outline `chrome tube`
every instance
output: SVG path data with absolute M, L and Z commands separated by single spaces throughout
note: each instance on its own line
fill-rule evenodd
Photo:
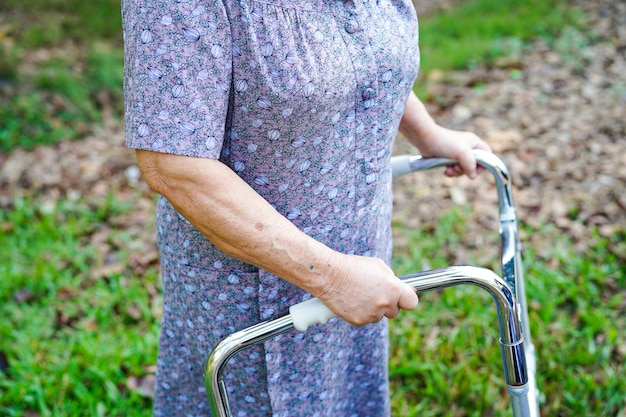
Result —
M 521 245 L 519 237 L 516 212 L 514 205 L 511 176 L 505 164 L 495 155 L 489 152 L 474 149 L 473 154 L 479 164 L 489 171 L 495 179 L 499 204 L 499 231 L 501 238 L 501 255 L 502 277 L 513 292 L 518 304 L 518 311 L 525 340 L 526 358 L 529 374 L 529 382 L 530 388 L 528 393 L 535 405 L 534 415 L 539 415 L 538 400 L 538 391 L 535 378 L 536 370 L 536 363 L 535 348 L 531 338 L 527 302 L 521 256 Z M 458 163 L 454 160 L 442 158 L 425 158 L 420 155 L 404 155 L 392 157 L 391 163 L 394 177 L 418 171 L 422 171 Z
M 234 333 L 228 336 L 224 339 L 215 347 L 206 361 L 204 378 L 206 388 L 213 417 L 232 417 L 228 400 L 226 388 L 223 379 L 223 371 L 226 364 L 230 358 L 238 352 L 250 346 L 264 341 L 293 329 L 293 325 L 290 314 L 277 319 L 263 322 L 258 324 Z
M 467 284 L 479 287 L 491 294 L 495 301 L 500 332 L 500 339 L 506 384 L 512 386 L 522 386 L 528 382 L 528 376 L 523 345 L 524 339 L 520 325 L 515 298 L 513 293 L 503 279 L 488 269 L 472 266 L 456 266 L 400 277 L 418 293 L 426 292 L 432 290 Z
M 539 417 L 539 412 L 535 398 L 531 395 L 532 386 L 530 383 L 523 386 L 507 386 L 507 390 L 510 396 L 512 412 L 514 417 Z
M 528 379 L 524 350 L 524 339 L 520 329 L 516 303 L 512 291 L 503 280 L 490 270 L 471 266 L 457 266 L 400 277 L 418 293 L 465 284 L 475 285 L 489 292 L 495 301 L 499 326 L 502 356 L 507 386 L 524 388 Z M 233 355 L 252 344 L 259 343 L 293 329 L 293 323 L 289 314 L 278 319 L 264 322 L 232 334 L 219 343 L 207 359 L 205 373 L 205 382 L 213 417 L 232 417 L 223 380 L 223 371 L 226 364 Z
M 520 310 L 523 328 L 527 343 L 529 342 L 530 332 L 527 326 L 528 322 L 525 294 L 518 294 L 524 292 L 522 267 L 521 269 L 520 243 L 518 233 L 516 212 L 513 200 L 512 183 L 509 172 L 505 164 L 493 153 L 474 149 L 473 154 L 479 164 L 489 171 L 495 179 L 498 196 L 499 208 L 499 221 L 502 249 L 501 254 L 502 276 L 507 284 L 513 291 L 520 304 Z M 393 157 L 391 163 L 394 177 L 418 171 L 422 171 L 458 163 L 454 160 L 443 158 L 425 158 L 420 155 L 404 155 Z

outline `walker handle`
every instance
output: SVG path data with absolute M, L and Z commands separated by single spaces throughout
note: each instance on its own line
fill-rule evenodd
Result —
M 390 161 L 393 177 L 398 177 L 410 173 L 414 171 L 411 167 L 410 159 L 410 155 L 402 155 L 398 156 L 393 156 Z
M 417 171 L 421 171 L 458 163 L 454 160 L 445 158 L 425 158 L 420 155 L 400 155 L 391 157 L 390 163 L 392 171 L 392 174 L 394 178 Z M 482 155 L 479 151 L 475 150 L 473 153 L 476 158 Z
M 332 318 L 336 317 L 336 314 L 331 311 L 319 298 L 313 298 L 291 306 L 289 310 L 293 323 L 294 328 L 299 331 L 304 332 L 313 324 L 325 324 Z

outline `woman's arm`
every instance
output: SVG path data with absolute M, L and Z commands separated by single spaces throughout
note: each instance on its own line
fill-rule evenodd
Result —
M 137 161 L 146 182 L 157 192 L 166 197 L 177 210 L 222 251 L 245 262 L 254 264 L 298 286 L 319 298 L 336 314 L 356 326 L 378 321 L 383 317 L 395 317 L 400 309 L 413 309 L 417 304 L 417 297 L 410 287 L 400 281 L 383 261 L 374 258 L 345 255 L 331 249 L 303 233 L 277 211 L 227 166 L 214 159 L 197 158 L 146 151 L 136 151 Z
M 437 124 L 428 113 L 424 105 L 412 91 L 407 100 L 405 111 L 400 124 L 400 131 L 412 144 L 418 148 L 424 157 L 438 157 L 449 158 L 459 161 L 458 165 L 449 166 L 444 173 L 449 176 L 457 176 L 465 174 L 474 179 L 483 167 L 478 167 L 475 159 L 472 154 L 472 150 L 477 149 L 491 151 L 490 147 L 476 135 L 470 132 L 458 131 L 445 128 Z

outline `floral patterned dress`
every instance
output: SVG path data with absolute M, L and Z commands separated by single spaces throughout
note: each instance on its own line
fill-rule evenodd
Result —
M 302 231 L 338 251 L 390 260 L 391 175 L 388 161 L 405 103 L 417 73 L 419 61 L 416 15 L 410 0 L 123 0 L 127 147 L 205 158 L 219 158 Z M 231 332 L 285 314 L 289 306 L 311 297 L 302 290 L 253 265 L 243 263 L 220 252 L 163 198 L 159 200 L 157 213 L 164 296 L 164 310 L 160 340 L 154 412 L 155 416 L 209 416 L 210 412 L 203 382 L 204 362 L 213 346 Z M 325 326 L 314 326 L 305 333 L 290 332 L 238 354 L 229 364 L 225 375 L 233 416 L 388 416 L 387 329 L 385 321 L 357 329 L 336 318 Z

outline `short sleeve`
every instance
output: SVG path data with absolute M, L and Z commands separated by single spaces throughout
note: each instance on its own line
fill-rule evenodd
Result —
M 223 144 L 232 73 L 231 31 L 227 12 L 221 0 L 209 0 L 205 2 L 179 2 L 164 0 L 123 0 L 122 7 L 125 60 L 125 83 L 124 88 L 126 145 L 131 148 L 198 157 L 219 158 Z

